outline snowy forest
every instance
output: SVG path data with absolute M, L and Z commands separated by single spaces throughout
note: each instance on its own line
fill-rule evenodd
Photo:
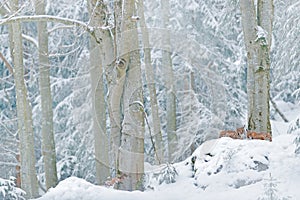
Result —
M 0 11 L 0 199 L 38 199 L 42 200 L 59 199 L 184 199 L 261 199 L 300 199 L 300 133 L 300 1 L 293 0 L 93 0 L 0 0 Z

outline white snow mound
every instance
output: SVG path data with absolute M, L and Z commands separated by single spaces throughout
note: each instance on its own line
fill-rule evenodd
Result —
M 133 200 L 144 199 L 166 200 L 199 199 L 216 200 L 231 199 L 256 200 L 263 197 L 268 189 L 266 186 L 269 182 L 276 183 L 276 188 L 273 188 L 277 199 L 300 199 L 300 194 L 299 190 L 300 182 L 300 157 L 294 153 L 295 149 L 294 140 L 296 135 L 280 135 L 273 138 L 273 142 L 257 140 L 234 140 L 230 138 L 224 138 L 208 141 L 201 145 L 193 154 L 193 155 L 184 161 L 173 165 L 178 173 L 175 183 L 168 184 L 164 183 L 159 185 L 157 180 L 152 176 L 156 173 L 154 165 L 148 173 L 147 187 L 145 192 L 136 191 L 132 192 L 119 191 L 101 186 L 97 186 L 78 178 L 72 177 L 65 180 L 59 183 L 56 188 L 52 188 L 43 196 L 37 200 L 71 200 L 75 199 L 88 200 L 99 200 L 103 199 L 108 200 L 112 199 Z M 270 182 L 270 174 L 272 178 Z

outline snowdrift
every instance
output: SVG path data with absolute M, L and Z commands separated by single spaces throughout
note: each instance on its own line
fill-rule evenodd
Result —
M 241 199 L 245 200 L 268 199 L 268 195 L 273 195 L 273 199 L 300 199 L 300 194 L 299 190 L 300 182 L 300 158 L 295 154 L 294 135 L 281 135 L 274 138 L 273 142 L 257 140 L 234 140 L 230 138 L 222 138 L 208 141 L 201 145 L 189 158 L 182 162 L 174 164 L 177 173 L 175 183 L 166 184 L 166 182 L 159 180 L 157 173 L 165 166 L 151 166 L 147 172 L 146 188 L 145 192 L 136 191 L 132 192 L 119 191 L 101 186 L 97 186 L 78 178 L 72 177 L 63 181 L 55 188 L 50 189 L 47 193 L 38 200 L 63 200 L 80 199 L 84 200 L 117 199 L 128 200 L 141 199 L 146 200 L 154 199 L 158 200 L 195 199 L 219 200 L 228 199 Z

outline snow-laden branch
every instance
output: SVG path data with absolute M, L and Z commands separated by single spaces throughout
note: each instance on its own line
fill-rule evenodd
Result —
M 39 47 L 38 42 L 36 39 L 28 35 L 24 34 L 22 34 L 22 38 L 30 42 L 38 48 Z
M 49 22 L 50 21 L 52 22 L 61 23 L 66 25 L 70 25 L 81 28 L 88 32 L 95 38 L 97 43 L 100 43 L 101 39 L 99 40 L 95 35 L 95 29 L 107 30 L 107 27 L 95 27 L 91 26 L 84 22 L 78 20 L 60 17 L 56 16 L 48 15 L 34 15 L 32 16 L 16 16 L 5 18 L 0 20 L 0 25 L 3 25 L 15 22 L 19 22 L 38 21 L 45 21 Z
M 5 18 L 0 20 L 0 25 L 2 25 L 14 22 L 35 21 L 49 21 L 66 24 L 69 25 L 73 25 L 82 28 L 87 31 L 89 32 L 94 29 L 85 23 L 84 22 L 73 19 L 65 18 L 56 16 L 48 15 L 35 15 L 33 16 L 18 16 Z

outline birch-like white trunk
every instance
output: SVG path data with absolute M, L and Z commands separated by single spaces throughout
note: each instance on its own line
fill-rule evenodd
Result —
M 273 0 L 258 0 L 256 6 L 253 0 L 240 0 L 240 5 L 242 16 L 242 20 L 243 30 L 247 54 L 248 69 L 247 70 L 247 83 L 248 105 L 248 129 L 251 130 L 261 132 L 267 132 L 271 133 L 269 102 L 270 78 L 270 51 L 272 32 L 273 10 Z M 261 35 L 259 34 L 265 32 L 265 34 Z
M 119 162 L 119 168 L 120 174 L 124 176 L 124 179 L 118 188 L 129 191 L 136 190 L 143 190 L 144 160 L 144 118 L 142 88 L 139 47 L 136 21 L 132 19 L 132 17 L 136 11 L 135 8 L 135 0 L 127 0 L 129 1 L 124 1 L 123 20 L 120 44 L 120 55 L 126 66 L 126 70 L 123 78 L 125 78 L 123 98 L 123 104 L 124 116 L 122 126 L 121 144 Z
M 35 167 L 34 137 L 33 129 L 32 114 L 32 110 L 29 102 L 27 96 L 27 89 L 25 85 L 24 78 L 23 56 L 21 24 L 18 22 L 13 22 L 11 26 L 10 34 L 11 54 L 13 59 L 14 67 L 14 75 L 16 95 L 17 112 L 18 122 L 18 131 L 20 143 L 20 151 L 21 173 L 21 184 L 22 188 L 26 193 L 26 198 L 33 198 L 39 196 L 38 189 L 38 185 Z M 16 12 L 18 9 L 18 0 L 13 0 L 11 3 L 12 13 Z
M 57 176 L 56 159 L 55 142 L 54 140 L 53 123 L 52 96 L 51 95 L 50 72 L 50 66 L 48 54 L 48 37 L 47 22 L 41 21 L 37 23 L 38 36 L 39 52 L 39 80 L 41 100 L 42 118 L 42 153 L 44 162 L 44 166 L 46 182 L 46 188 L 48 189 L 52 187 L 55 187 L 58 181 Z M 41 15 L 45 15 L 45 0 L 35 0 L 35 8 L 36 14 Z
M 151 64 L 151 51 L 149 41 L 149 36 L 148 29 L 145 22 L 144 11 L 144 1 L 140 0 L 138 5 L 139 7 L 140 27 L 142 31 L 142 40 L 144 47 L 145 70 L 146 78 L 146 84 L 148 87 L 150 96 L 151 112 L 152 119 L 153 125 L 153 132 L 151 132 L 151 136 L 149 137 L 153 137 L 155 141 L 155 147 L 154 145 L 155 150 L 154 154 L 155 158 L 157 164 L 160 164 L 164 162 L 164 152 L 162 140 L 161 126 L 158 108 L 156 89 L 154 70 Z
M 99 44 L 96 42 L 95 38 L 91 38 L 90 43 L 90 72 L 92 88 L 92 103 L 93 121 L 94 141 L 96 165 L 96 177 L 98 184 L 104 184 L 104 183 L 110 175 L 109 150 L 109 139 L 107 135 L 106 128 L 106 104 L 104 94 L 104 52 L 103 43 Z M 95 27 L 102 27 L 104 24 L 106 19 L 105 16 L 106 7 L 102 0 L 101 1 L 95 0 L 90 0 L 89 9 L 91 20 L 90 24 Z M 105 40 L 104 37 L 108 37 L 106 31 L 95 29 L 95 36 L 98 40 L 96 41 Z
M 163 46 L 164 48 L 162 52 L 162 63 L 164 71 L 165 83 L 167 91 L 166 97 L 167 123 L 168 146 L 168 161 L 171 163 L 175 161 L 178 142 L 176 131 L 176 94 L 174 82 L 174 75 L 172 65 L 171 53 L 172 54 L 170 47 L 171 46 L 170 41 L 170 36 L 169 31 L 165 30 L 167 31 L 163 31 Z M 161 2 L 162 12 L 162 16 L 163 28 L 168 30 L 169 22 L 169 17 L 170 13 L 169 9 L 169 0 L 162 0 Z
M 272 32 L 274 13 L 274 5 L 273 0 L 258 0 L 257 4 L 257 14 L 258 26 L 262 27 L 262 29 L 267 33 L 266 37 L 258 40 L 260 46 L 259 50 L 259 56 L 260 54 L 259 61 L 260 67 L 258 76 L 259 76 L 258 86 L 262 86 L 257 90 L 257 95 L 259 99 L 258 105 L 262 105 L 260 110 L 259 110 L 257 118 L 259 122 L 262 121 L 262 123 L 258 127 L 259 132 L 267 132 L 271 133 L 270 112 L 270 67 L 271 63 L 270 58 L 270 50 L 272 42 Z

